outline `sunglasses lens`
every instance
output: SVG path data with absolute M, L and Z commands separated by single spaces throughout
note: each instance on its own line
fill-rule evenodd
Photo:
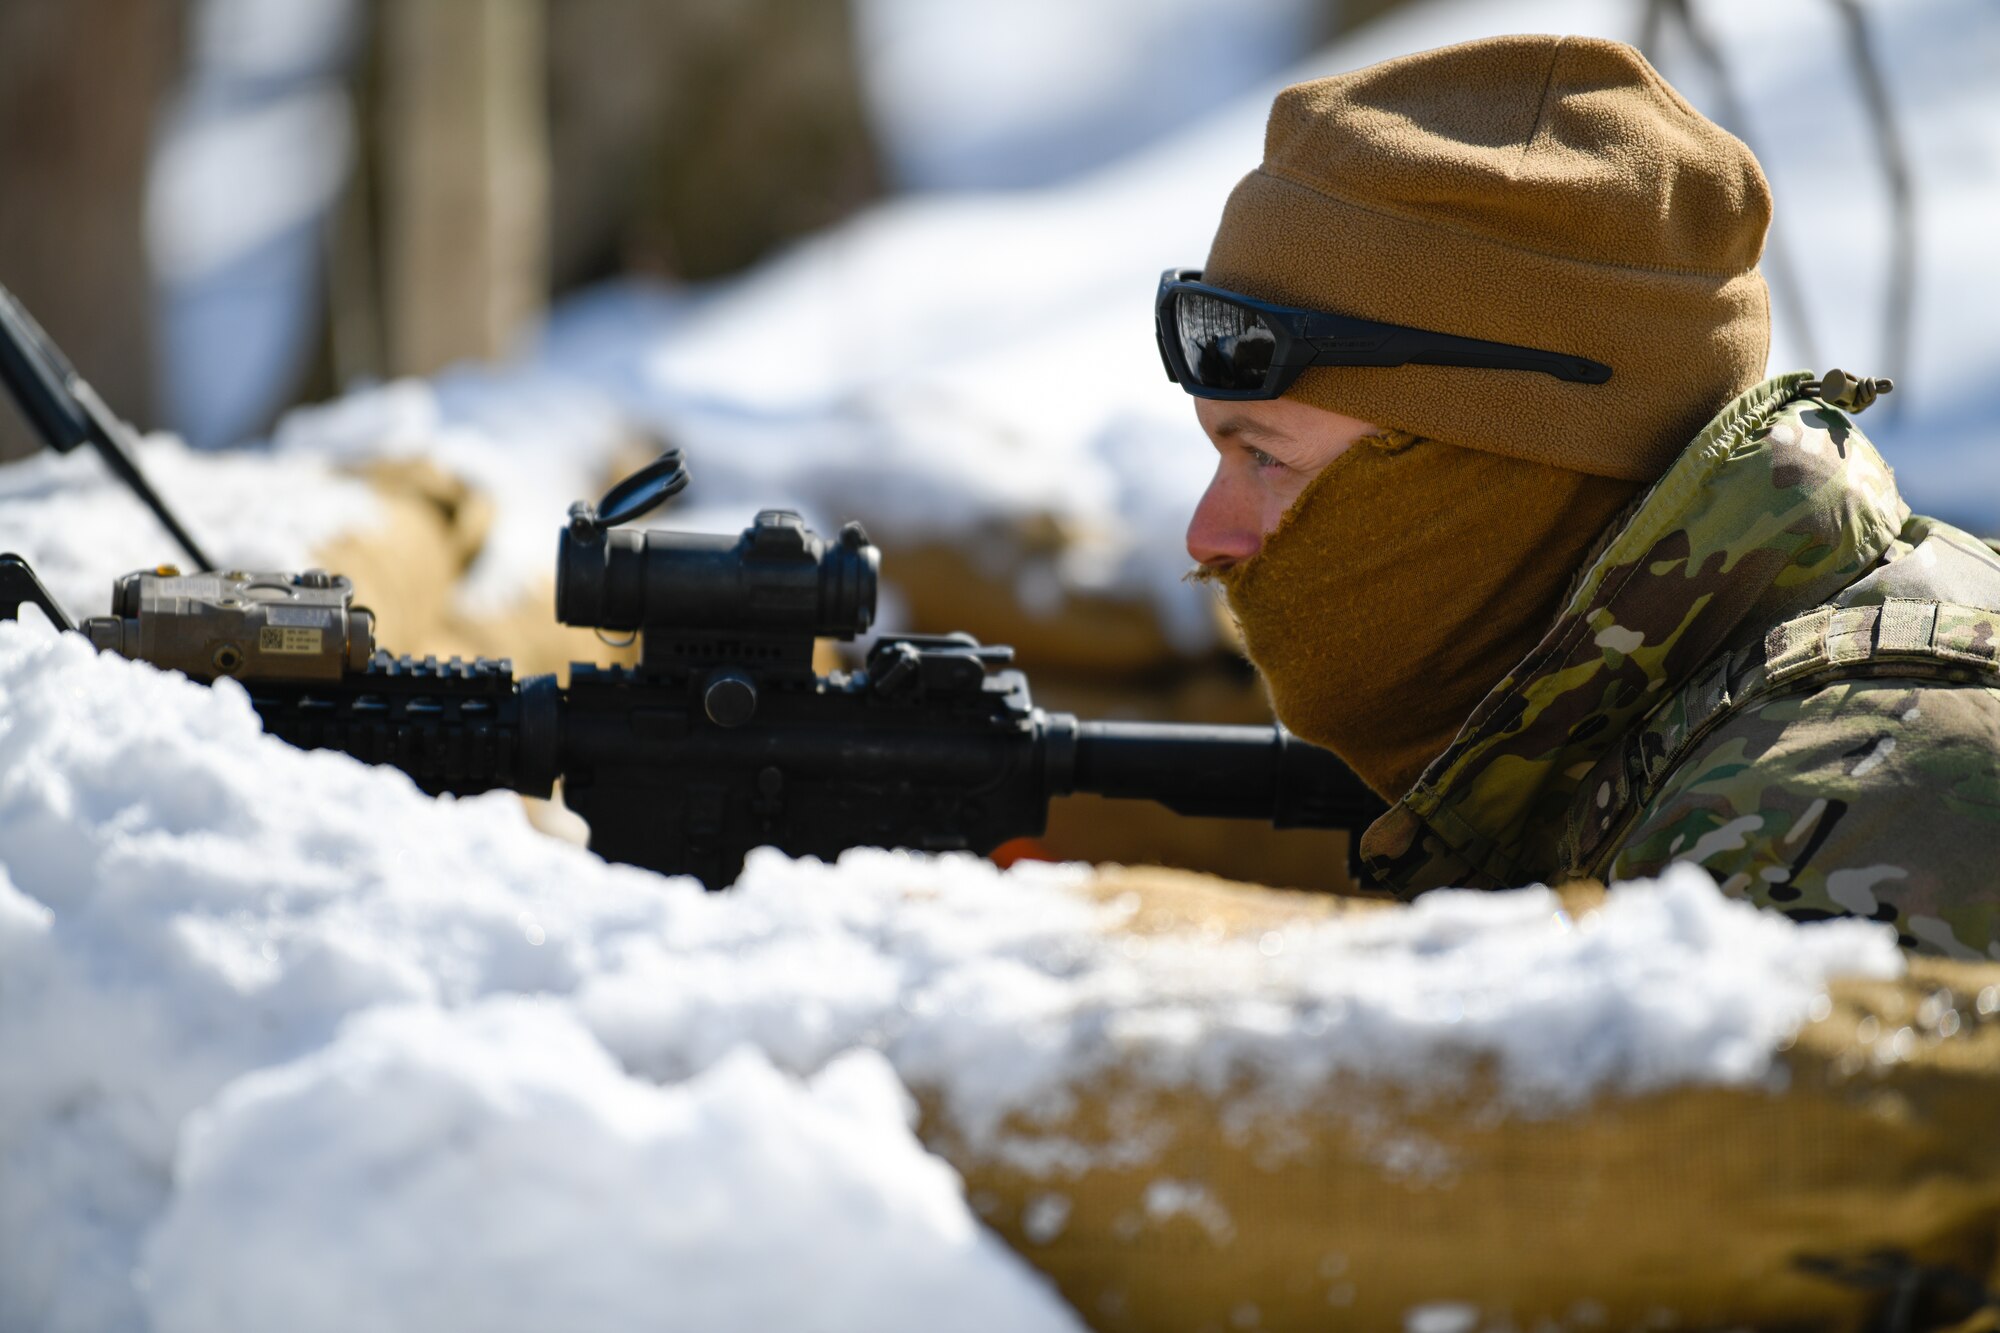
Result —
M 1254 391 L 1263 388 L 1270 371 L 1277 343 L 1276 335 L 1257 311 L 1203 293 L 1182 291 L 1175 294 L 1173 304 L 1174 326 L 1187 370 L 1201 387 L 1226 391 Z

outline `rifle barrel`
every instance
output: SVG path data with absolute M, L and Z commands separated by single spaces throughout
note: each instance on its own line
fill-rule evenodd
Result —
M 1075 749 L 1068 790 L 1111 797 L 1154 800 L 1181 814 L 1266 819 L 1279 828 L 1362 828 L 1386 808 L 1381 799 L 1332 753 L 1276 727 L 1097 721 L 1075 723 Z

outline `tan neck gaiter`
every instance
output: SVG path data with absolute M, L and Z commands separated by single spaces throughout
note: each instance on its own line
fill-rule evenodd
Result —
M 1293 505 L 1257 556 L 1211 577 L 1223 587 L 1251 659 L 1268 683 L 1275 714 L 1295 734 L 1335 751 L 1384 799 L 1400 798 L 1450 742 L 1478 702 L 1531 651 L 1552 622 L 1576 568 L 1604 528 L 1635 495 L 1640 485 L 1386 431 L 1359 442 L 1325 468 Z

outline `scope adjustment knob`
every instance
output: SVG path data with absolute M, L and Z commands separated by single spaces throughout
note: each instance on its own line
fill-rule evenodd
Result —
M 703 690 L 703 707 L 710 720 L 720 727 L 731 728 L 747 723 L 755 714 L 759 700 L 756 684 L 748 675 L 738 670 L 729 669 L 716 672 L 710 676 Z

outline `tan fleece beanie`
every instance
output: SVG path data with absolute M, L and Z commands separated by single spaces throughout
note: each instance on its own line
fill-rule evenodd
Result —
M 1270 113 L 1263 162 L 1231 194 L 1205 267 L 1205 282 L 1277 302 L 1589 357 L 1613 367 L 1605 385 L 1567 383 L 1539 373 L 1438 366 L 1312 368 L 1287 396 L 1453 444 L 1607 477 L 1652 482 L 1717 409 L 1763 376 L 1769 339 L 1768 290 L 1756 269 L 1771 209 L 1768 185 L 1748 148 L 1694 111 L 1629 45 L 1590 37 L 1509 36 L 1427 51 L 1284 90 Z

